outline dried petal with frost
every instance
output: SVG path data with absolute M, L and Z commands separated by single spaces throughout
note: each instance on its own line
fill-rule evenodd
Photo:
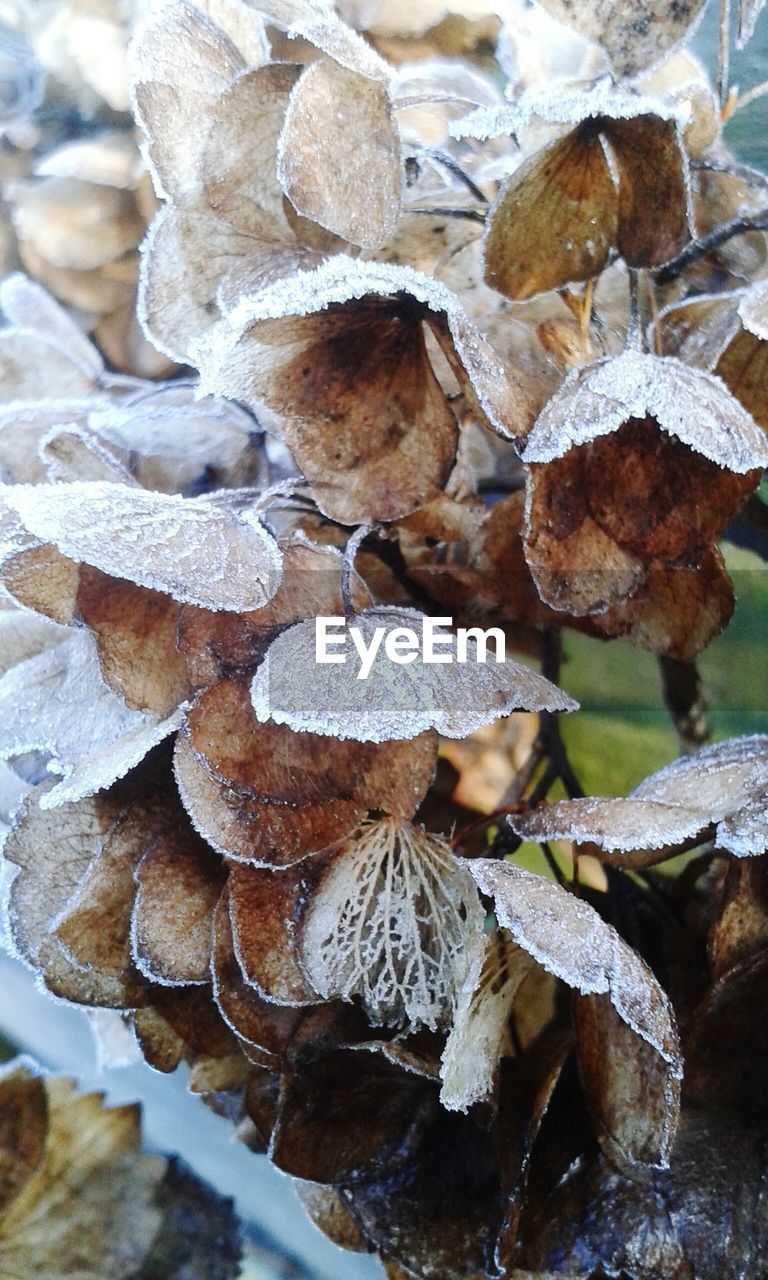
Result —
M 346 523 L 406 515 L 440 492 L 453 462 L 457 436 L 456 419 L 429 361 L 421 323 L 428 322 L 454 353 L 469 389 L 492 424 L 502 435 L 517 436 L 530 424 L 532 408 L 526 392 L 462 310 L 456 296 L 440 284 L 404 267 L 354 260 L 338 254 L 312 271 L 301 271 L 243 300 L 193 352 L 204 388 L 278 415 L 275 426 L 288 442 L 325 513 Z
M 598 1120 L 598 1136 L 612 1154 L 618 1150 L 627 1161 L 667 1166 L 679 1115 L 679 1082 L 683 1073 L 672 1005 L 646 964 L 589 905 L 557 885 L 512 864 L 477 859 L 466 864 L 482 892 L 491 896 L 499 924 L 510 932 L 514 941 L 547 970 L 570 986 L 577 994 L 576 1023 L 589 1099 Z M 649 1097 L 638 1091 L 632 1075 L 641 1076 Z M 589 1075 L 602 1062 L 601 1074 L 596 1080 Z M 579 997 L 587 997 L 591 1001 L 579 1011 Z
M 477 662 L 477 638 L 468 637 L 468 661 L 457 663 L 456 634 L 445 632 L 446 642 L 440 653 L 455 658 L 450 664 L 430 664 L 418 656 L 410 665 L 394 664 L 379 651 L 367 679 L 358 679 L 353 655 L 342 665 L 316 663 L 315 620 L 291 626 L 274 641 L 253 680 L 251 692 L 257 720 L 288 724 L 293 730 L 379 743 L 394 738 L 413 737 L 432 727 L 448 737 L 461 737 L 513 710 L 574 710 L 576 703 L 536 672 L 516 662 Z M 426 617 L 415 610 L 374 608 L 347 618 L 348 627 L 357 627 L 369 649 L 377 627 L 387 631 L 407 628 L 419 635 Z M 301 672 L 311 673 L 311 680 L 302 681 Z
M 82 796 L 109 784 L 136 764 L 154 743 L 165 737 L 171 728 L 159 725 L 159 717 L 131 710 L 102 681 L 92 640 L 83 632 L 68 635 L 57 644 L 11 669 L 0 680 L 0 700 L 3 710 L 0 732 L 0 757 L 7 758 L 30 751 L 41 751 L 52 757 L 51 770 L 63 773 L 66 779 L 47 798 L 51 807 L 72 788 Z M 82 718 L 83 707 L 89 708 L 87 731 Z
M 357 797 L 295 808 L 284 804 L 264 803 L 222 786 L 200 762 L 186 739 L 180 736 L 176 743 L 174 766 L 177 782 L 184 806 L 195 828 L 215 850 L 233 860 L 261 867 L 286 867 L 302 861 L 307 855 L 327 846 L 352 829 L 360 819 L 365 807 Z
M 40 544 L 24 531 L 19 521 L 19 526 L 28 544 L 8 553 L 0 565 L 0 575 L 4 589 L 20 604 L 44 615 L 61 624 L 71 624 L 75 619 L 77 594 L 79 581 L 79 567 L 77 563 L 63 556 L 50 544 Z
M 646 859 L 621 859 L 621 865 L 644 865 L 662 859 L 651 854 L 700 837 L 716 823 L 715 843 L 737 856 L 757 856 L 768 850 L 768 833 L 764 817 L 765 797 L 768 787 L 768 736 L 754 735 L 719 742 L 679 759 L 643 780 L 626 798 L 591 798 L 562 801 L 511 819 L 515 830 L 526 838 L 547 840 L 565 839 L 594 844 L 611 854 L 650 850 Z
M 574 995 L 573 1013 L 583 1088 L 603 1151 L 615 1162 L 631 1171 L 638 1166 L 668 1167 L 679 1116 L 681 1065 L 676 1072 L 661 1058 L 656 1049 L 638 1037 L 617 1012 L 609 995 Z
M 328 58 L 311 64 L 303 73 L 292 93 L 278 147 L 278 172 L 286 194 L 298 212 L 351 243 L 366 249 L 377 249 L 393 236 L 399 220 L 403 181 L 399 137 L 386 85 L 349 69 Z
M 136 483 L 124 463 L 115 450 L 109 448 L 96 434 L 85 427 L 70 423 L 54 425 L 39 441 L 38 451 L 45 470 L 45 479 L 54 482 L 86 481 L 91 482 L 106 481 L 131 486 Z
M 207 608 L 245 610 L 261 607 L 275 591 L 280 579 L 280 558 L 276 544 L 256 516 L 248 512 L 234 515 L 205 501 L 155 493 L 104 482 L 61 485 L 17 486 L 3 490 L 2 498 L 35 536 L 53 543 L 64 554 L 117 577 L 127 578 L 139 585 L 171 595 L 175 599 Z
M 138 969 L 154 982 L 173 985 L 209 982 L 214 912 L 225 882 L 224 871 L 209 849 L 190 827 L 181 826 L 162 836 L 148 847 L 135 871 L 137 889 L 131 924 L 132 953 Z
M 67 985 L 59 976 L 56 993 L 76 1001 L 131 1009 L 145 1002 L 146 984 L 133 959 L 130 940 L 131 912 L 135 892 L 134 873 L 147 847 L 178 820 L 178 811 L 172 795 L 161 786 L 131 803 L 109 827 L 67 902 L 50 925 L 51 939 L 75 968 Z
M 186 363 L 191 343 L 210 329 L 218 315 L 215 300 L 222 278 L 256 248 L 253 239 L 244 233 L 237 232 L 208 211 L 179 209 L 169 203 L 156 215 L 144 244 L 138 300 L 138 313 L 143 329 L 156 347 L 171 359 Z
M 600 610 L 627 597 L 653 566 L 697 565 L 753 486 L 768 457 L 765 435 L 717 378 L 675 360 L 629 351 L 574 371 L 547 405 L 527 439 L 524 452 L 528 475 L 526 556 L 543 599 L 555 607 L 579 614 Z
M 345 741 L 329 742 L 313 734 L 303 734 L 276 723 L 260 724 L 255 716 L 246 680 L 223 680 L 199 696 L 187 716 L 186 733 L 199 762 L 215 781 L 231 790 L 264 804 L 311 808 L 337 800 L 356 799 L 361 807 L 382 809 L 391 814 L 409 817 L 415 811 L 430 783 L 435 763 L 435 740 L 429 733 L 414 741 L 380 744 Z
M 689 240 L 687 166 L 677 117 L 656 100 L 618 90 L 600 81 L 590 91 L 564 89 L 556 98 L 548 93 L 524 93 L 516 102 L 498 108 L 481 108 L 451 127 L 456 136 L 492 137 L 515 132 L 533 120 L 577 126 L 523 163 L 503 186 L 489 216 L 485 238 L 485 281 L 517 301 L 600 274 L 614 249 L 634 268 L 658 266 L 676 255 Z
M 48 988 L 67 997 L 113 1005 L 121 1004 L 125 987 L 122 975 L 85 970 L 70 959 L 61 943 L 53 935 L 52 928 L 76 891 L 93 859 L 99 854 L 107 834 L 119 815 L 120 805 L 110 798 L 93 797 L 63 806 L 53 815 L 42 809 L 38 801 L 45 790 L 37 789 L 24 800 L 4 847 L 4 857 L 18 869 L 10 890 L 7 909 L 11 940 L 19 955 L 41 975 Z
M 237 48 L 217 23 L 185 0 L 174 0 L 149 17 L 139 30 L 131 50 L 134 107 L 138 120 L 149 140 L 147 155 L 159 193 L 179 200 L 197 193 L 199 181 L 198 162 L 207 131 L 201 125 L 209 108 L 237 75 L 245 69 L 245 63 Z
M 618 213 L 617 248 L 627 264 L 637 268 L 651 268 L 670 260 L 683 248 L 690 238 L 686 156 L 682 146 L 677 122 L 650 113 L 631 120 L 612 120 L 605 131 L 618 171 Z
M 642 586 L 625 601 L 591 617 L 602 635 L 610 636 L 626 634 L 637 647 L 682 661 L 690 661 L 706 648 L 726 627 L 733 613 L 735 602 L 733 588 L 719 550 L 714 546 L 706 552 L 697 569 L 651 567 Z
M 324 998 L 359 996 L 373 1024 L 437 1027 L 450 1022 L 461 992 L 480 962 L 483 914 L 473 885 L 444 840 L 415 827 L 384 820 L 366 824 L 335 850 L 327 869 L 316 888 L 300 930 L 302 962 L 313 988 Z
M 279 1056 L 284 1052 L 302 1016 L 300 1010 L 278 1005 L 265 999 L 246 981 L 234 950 L 234 938 L 230 915 L 229 893 L 225 891 L 220 898 L 214 914 L 213 943 L 211 957 L 212 993 L 223 1019 L 242 1042 L 270 1056 Z
M 283 192 L 278 176 L 277 148 L 283 124 L 301 69 L 288 63 L 274 63 L 240 75 L 217 100 L 209 114 L 210 129 L 201 160 L 203 193 L 208 205 L 236 230 L 264 240 L 286 238 L 283 208 Z
M 262 997 L 279 1005 L 302 1006 L 318 1003 L 319 996 L 309 985 L 299 960 L 296 932 L 307 894 L 316 882 L 323 860 L 313 860 L 285 870 L 278 870 L 232 865 L 229 872 L 230 913 L 235 953 L 245 979 Z
M 77 617 L 85 624 L 96 641 L 101 671 L 105 681 L 123 697 L 129 706 L 167 716 L 188 697 L 191 691 L 184 660 L 177 647 L 177 632 L 180 610 L 179 604 L 170 597 L 82 565 L 80 569 L 76 603 Z
M 600 135 L 590 130 L 579 129 L 552 143 L 520 166 L 502 188 L 497 201 L 489 215 L 485 243 L 485 278 L 489 284 L 511 298 L 522 300 L 567 283 L 594 278 L 605 266 L 617 237 L 618 212 L 615 188 Z
M 582 35 L 599 45 L 606 51 L 618 77 L 632 77 L 660 62 L 682 43 L 694 28 L 704 7 L 704 0 L 687 0 L 671 5 L 665 0 L 628 0 L 618 5 L 612 0 L 563 0 L 541 0 L 542 7 L 556 19 L 574 28 Z
M 81 369 L 84 375 L 96 384 L 104 371 L 104 363 L 98 351 L 64 309 L 41 286 L 20 273 L 14 273 L 0 282 L 0 307 L 14 328 L 37 336 L 42 341 L 53 345 Z
M 491 1096 L 500 1059 L 505 1051 L 511 1053 L 508 1024 L 514 1002 L 523 981 L 533 967 L 533 962 L 525 952 L 514 946 L 502 929 L 486 937 L 484 957 L 477 985 L 466 984 L 460 994 L 451 1028 L 441 1060 L 441 1104 L 450 1110 L 467 1111 L 470 1106 Z
M 241 1069 L 243 1061 L 236 1038 L 221 1018 L 211 997 L 210 988 L 202 986 L 173 986 L 149 984 L 147 990 L 148 1003 L 135 1011 L 131 1018 L 134 1030 L 147 1062 L 158 1071 L 171 1072 L 183 1061 L 203 1072 L 217 1061 L 227 1069 L 237 1063 Z M 242 1084 L 242 1072 L 237 1084 Z

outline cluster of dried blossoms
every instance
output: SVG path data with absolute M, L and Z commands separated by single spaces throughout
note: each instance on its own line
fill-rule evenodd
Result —
M 136 317 L 136 292 L 139 270 L 139 245 L 158 204 L 140 154 L 139 135 L 130 111 L 128 49 L 132 29 L 148 7 L 143 0 L 4 0 L 0 6 L 0 61 L 3 89 L 0 99 L 0 257 L 4 273 L 21 268 L 45 285 L 62 303 L 75 308 L 115 370 L 148 377 L 169 376 L 174 366 L 144 338 Z
M 30 1063 L 20 1058 L 3 1068 L 0 1078 L 0 1271 L 16 1280 L 58 1280 L 65 1275 L 84 1280 L 218 1280 L 234 1280 L 240 1273 L 241 1246 L 237 1221 L 229 1205 L 182 1168 L 174 1159 L 141 1153 L 140 1111 L 134 1106 L 106 1108 L 99 1094 L 78 1094 L 72 1080 L 42 1074 Z
M 506 24 L 476 7 L 318 4 L 313 0 L 166 2 L 148 14 L 132 45 L 133 102 L 160 205 L 144 245 L 138 314 L 156 349 L 196 374 L 154 384 L 116 374 L 70 316 L 37 285 L 15 274 L 0 287 L 2 546 L 0 729 L 10 932 L 16 949 L 59 998 L 122 1012 L 152 1067 L 190 1066 L 190 1083 L 296 1180 L 315 1221 L 345 1247 L 378 1250 L 392 1277 L 741 1275 L 766 1241 L 762 1159 L 748 1116 L 764 1112 L 762 1004 L 766 989 L 768 737 L 731 740 L 675 762 L 623 800 L 579 798 L 555 716 L 576 706 L 557 686 L 556 638 L 565 626 L 605 639 L 625 635 L 681 673 L 729 620 L 734 598 L 717 541 L 757 488 L 767 463 L 765 179 L 735 164 L 723 143 L 721 111 L 701 66 L 679 50 L 703 3 L 510 3 Z M 383 666 L 359 682 L 353 665 L 315 666 L 315 617 L 343 615 L 364 634 L 449 613 L 457 623 L 502 627 L 513 646 L 544 663 Z M 520 710 L 517 769 L 493 823 L 458 795 L 446 758 L 465 761 L 498 720 Z M 566 842 L 603 863 L 601 886 L 555 884 L 508 859 L 521 839 Z M 702 852 L 678 878 L 657 876 L 655 865 L 691 848 Z M 559 778 L 572 799 L 544 803 Z

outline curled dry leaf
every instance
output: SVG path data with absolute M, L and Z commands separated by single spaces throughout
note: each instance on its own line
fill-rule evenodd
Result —
M 419 828 L 386 820 L 368 823 L 335 849 L 300 928 L 301 959 L 312 986 L 323 998 L 359 996 L 372 1023 L 435 1028 L 450 1021 L 463 988 L 480 961 L 483 915 L 473 883 L 444 840 Z
M 35 536 L 52 543 L 66 556 L 187 603 L 213 609 L 247 610 L 261 607 L 275 591 L 280 579 L 280 556 L 273 538 L 250 511 L 237 515 L 200 500 L 145 491 L 114 484 L 77 482 L 66 485 L 15 486 L 3 491 L 2 498 Z
M 456 633 L 445 633 L 441 656 L 454 658 L 449 664 L 430 664 L 420 654 L 408 665 L 394 664 L 378 650 L 367 678 L 358 679 L 353 656 L 343 664 L 315 664 L 315 623 L 307 621 L 287 629 L 272 644 L 253 681 L 251 692 L 257 720 L 287 724 L 294 730 L 377 743 L 393 738 L 414 737 L 431 727 L 448 737 L 463 737 L 479 727 L 515 710 L 574 710 L 575 702 L 532 669 L 511 661 L 458 661 Z M 373 608 L 346 619 L 348 627 L 357 627 L 370 653 L 377 632 L 380 645 L 385 633 L 407 628 L 420 634 L 426 616 L 410 609 Z M 468 638 L 468 654 L 477 654 L 477 636 Z M 299 673 L 312 671 L 312 681 L 302 682 Z
M 466 864 L 482 892 L 492 898 L 499 925 L 508 930 L 516 944 L 577 993 L 576 1024 L 580 1039 L 582 1065 L 590 1102 L 598 1120 L 598 1135 L 611 1152 L 619 1151 L 630 1161 L 666 1165 L 677 1125 L 682 1064 L 672 1005 L 646 964 L 589 905 L 547 880 L 511 864 L 479 859 Z M 591 1002 L 579 1011 L 579 997 L 587 997 Z M 636 1076 L 642 1076 L 645 1090 L 638 1090 Z

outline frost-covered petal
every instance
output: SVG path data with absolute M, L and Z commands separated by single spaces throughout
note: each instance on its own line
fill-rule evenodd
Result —
M 650 415 L 663 430 L 719 466 L 741 474 L 768 465 L 768 440 L 747 412 L 738 403 L 718 377 L 690 367 L 673 357 L 662 358 L 629 350 L 617 357 L 605 359 L 571 373 L 543 411 L 525 442 L 525 462 L 545 463 L 561 456 L 570 449 L 616 431 L 628 418 L 643 419 Z
M 298 212 L 349 242 L 368 249 L 378 248 L 393 236 L 399 219 L 403 182 L 400 141 L 386 86 L 378 81 L 360 75 L 327 58 L 311 64 L 302 75 L 292 93 L 278 149 L 278 172 L 286 194 Z
M 765 854 L 768 850 L 768 786 L 763 794 L 724 818 L 718 825 L 715 836 L 715 842 L 718 848 L 723 849 L 738 857 L 750 857 Z
M 675 1076 L 681 1075 L 680 1052 L 671 1004 L 646 964 L 588 904 L 552 882 L 512 864 L 478 858 L 465 863 L 482 892 L 492 898 L 499 924 L 510 932 L 514 941 L 541 965 L 582 995 L 608 995 L 622 1021 L 666 1062 Z
M 488 219 L 484 248 L 486 282 L 517 301 L 542 292 L 596 276 L 606 264 L 617 237 L 618 223 L 617 193 L 599 133 L 575 131 L 554 142 L 520 166 L 504 184 Z
M 515 816 L 512 820 L 515 830 L 526 839 L 546 841 L 561 840 L 592 844 L 610 852 L 630 852 L 645 848 L 657 850 L 672 847 L 695 837 L 707 827 L 708 821 L 698 809 L 673 805 L 648 799 L 588 797 L 546 805 L 526 815 Z
M 435 1028 L 450 1021 L 465 983 L 474 984 L 472 966 L 479 968 L 484 914 L 471 881 L 443 838 L 387 820 L 367 824 L 339 847 L 313 895 L 300 932 L 302 962 L 312 985 L 323 998 L 359 996 L 373 1023 Z
M 369 742 L 382 742 L 391 738 L 413 737 L 431 727 L 448 737 L 461 737 L 513 710 L 573 710 L 577 704 L 532 669 L 509 660 L 499 663 L 492 656 L 484 663 L 472 659 L 477 656 L 476 638 L 468 637 L 468 661 L 457 662 L 457 636 L 449 632 L 441 655 L 454 658 L 450 663 L 427 663 L 419 654 L 409 665 L 391 663 L 380 646 L 368 677 L 357 679 L 357 659 L 351 652 L 344 664 L 318 664 L 316 660 L 316 625 L 313 619 L 290 627 L 273 642 L 252 683 L 252 697 L 257 719 L 291 725 L 292 729 Z M 406 627 L 420 636 L 426 617 L 414 610 L 375 608 L 346 619 L 349 626 L 356 626 L 368 647 L 377 628 L 383 632 Z
M 61 552 L 110 574 L 168 594 L 181 601 L 214 609 L 246 610 L 262 606 L 276 590 L 280 575 L 280 558 L 275 541 L 253 515 L 236 516 L 209 503 L 106 483 L 75 483 L 64 485 L 4 488 L 2 498 L 36 537 L 54 543 Z
M 541 0 L 542 6 L 553 16 L 602 47 L 608 54 L 617 76 L 631 77 L 660 62 L 682 43 L 694 28 L 703 10 L 705 0 L 682 0 L 670 5 L 667 0 L 623 0 L 620 5 L 611 0 Z
M 37 335 L 42 341 L 52 344 L 78 366 L 86 376 L 96 382 L 104 371 L 104 363 L 98 351 L 58 302 L 38 284 L 20 273 L 14 273 L 0 282 L 0 305 L 11 325 L 18 329 Z

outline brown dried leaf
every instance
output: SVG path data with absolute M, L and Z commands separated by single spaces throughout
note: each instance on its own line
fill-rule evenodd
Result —
M 178 787 L 185 807 L 194 826 L 214 849 L 236 861 L 267 867 L 284 867 L 299 862 L 309 854 L 326 847 L 354 828 L 364 814 L 365 808 L 360 797 L 294 808 L 284 804 L 263 803 L 223 787 L 201 764 L 189 743 L 181 735 L 176 742 L 174 765 Z
M 229 893 L 224 892 L 220 897 L 214 916 L 214 930 L 211 969 L 213 981 L 213 994 L 222 1017 L 238 1037 L 246 1042 L 248 1048 L 255 1048 L 270 1056 L 284 1053 L 303 1015 L 300 1010 L 285 1007 L 266 1000 L 246 982 L 234 950 L 234 939 L 230 915 Z
M 314 860 L 310 863 L 280 871 L 235 865 L 230 866 L 230 909 L 235 953 L 246 980 L 261 996 L 278 1004 L 297 1006 L 316 1004 L 320 997 L 310 988 L 298 959 L 296 929 L 303 909 L 308 885 L 314 885 L 322 860 Z
M 434 1106 L 434 1085 L 389 1063 L 381 1054 L 363 1049 L 339 1049 L 301 1065 L 285 1082 L 272 1143 L 271 1157 L 279 1169 L 306 1180 L 345 1186 L 370 1179 L 379 1171 L 405 1160 L 410 1145 Z
M 485 276 L 487 283 L 517 301 L 568 283 L 592 278 L 602 270 L 617 239 L 618 219 L 617 194 L 599 134 L 589 122 L 556 141 L 521 165 L 502 188 L 488 219 L 485 241 Z

